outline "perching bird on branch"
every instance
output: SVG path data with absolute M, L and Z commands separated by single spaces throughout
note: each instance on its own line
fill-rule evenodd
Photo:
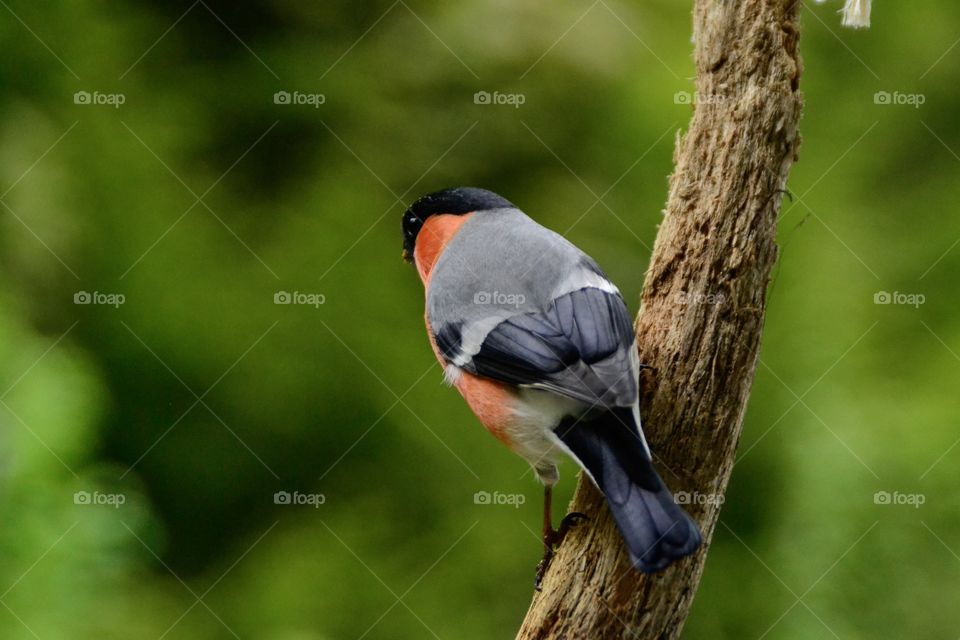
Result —
M 560 235 L 541 226 L 501 196 L 480 188 L 456 188 L 429 194 L 416 201 L 403 215 L 404 258 L 414 263 L 426 288 L 426 328 L 434 351 L 445 371 L 445 379 L 458 389 L 483 425 L 496 437 L 531 464 L 545 488 L 544 529 L 545 556 L 538 570 L 538 581 L 567 530 L 583 514 L 568 514 L 557 531 L 552 528 L 551 489 L 559 478 L 556 463 L 563 452 L 575 459 L 604 495 L 636 568 L 645 573 L 660 571 L 697 548 L 701 540 L 699 528 L 677 504 L 655 470 L 641 429 L 638 392 L 639 361 L 633 328 L 622 296 L 593 260 Z

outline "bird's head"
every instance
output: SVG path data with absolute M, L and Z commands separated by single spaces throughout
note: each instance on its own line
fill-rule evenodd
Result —
M 408 262 L 413 262 L 417 238 L 424 224 L 430 216 L 441 214 L 461 215 L 495 209 L 512 208 L 513 204 L 495 193 L 485 189 L 470 187 L 457 187 L 434 192 L 420 197 L 403 214 L 402 224 L 403 244 L 403 258 Z

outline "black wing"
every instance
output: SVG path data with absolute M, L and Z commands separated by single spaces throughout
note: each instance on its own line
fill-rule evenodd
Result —
M 545 310 L 514 315 L 495 326 L 486 336 L 476 354 L 461 366 L 472 373 L 510 383 L 545 388 L 599 407 L 631 406 L 637 401 L 637 375 L 633 328 L 624 302 L 618 294 L 595 288 L 584 288 L 556 298 Z M 442 352 L 454 355 L 459 336 L 458 328 L 449 327 L 437 337 Z

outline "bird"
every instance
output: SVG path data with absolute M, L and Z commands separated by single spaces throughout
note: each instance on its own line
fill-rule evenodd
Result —
M 538 224 L 504 197 L 486 189 L 459 186 L 430 193 L 414 201 L 402 215 L 403 259 L 414 264 L 425 290 L 425 321 L 429 342 L 444 371 L 444 380 L 457 389 L 486 430 L 530 464 L 544 488 L 543 552 L 537 573 L 537 590 L 556 549 L 570 529 L 588 519 L 584 513 L 569 513 L 554 530 L 551 511 L 552 490 L 559 479 L 557 463 L 565 455 L 570 456 L 602 493 L 622 537 L 633 566 L 642 573 L 656 573 L 697 550 L 702 538 L 697 524 L 676 502 L 654 467 L 651 452 L 643 434 L 639 406 L 639 354 L 632 324 L 623 297 L 596 262 L 563 236 Z

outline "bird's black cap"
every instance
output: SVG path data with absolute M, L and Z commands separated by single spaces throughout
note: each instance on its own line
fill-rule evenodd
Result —
M 457 187 L 434 192 L 421 197 L 412 204 L 404 213 L 402 223 L 404 259 L 412 261 L 417 237 L 426 219 L 435 214 L 452 214 L 459 215 L 479 211 L 503 208 L 512 208 L 514 205 L 504 198 L 489 190 L 471 187 Z

